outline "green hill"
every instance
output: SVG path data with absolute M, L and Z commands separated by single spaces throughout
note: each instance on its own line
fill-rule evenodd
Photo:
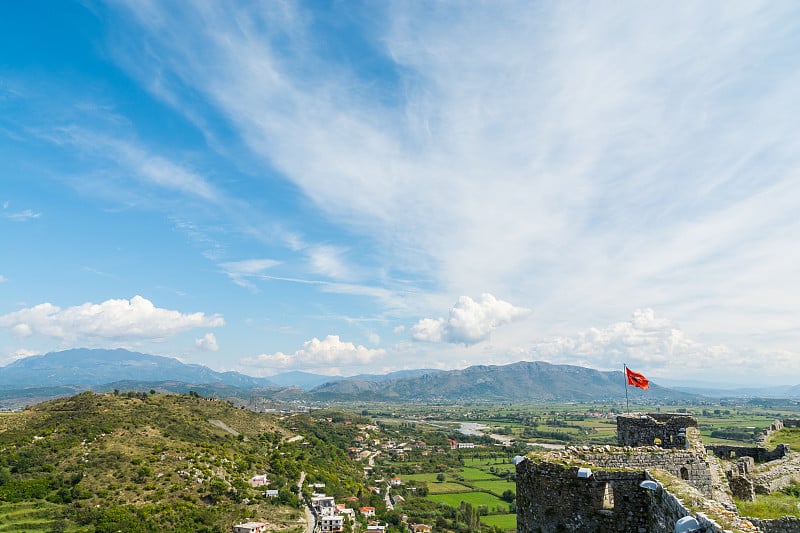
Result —
M 270 531 L 302 531 L 296 485 L 303 468 L 323 477 L 328 470 L 335 471 L 350 494 L 364 494 L 368 491 L 354 482 L 361 474 L 334 448 L 341 443 L 328 443 L 314 436 L 312 418 L 298 415 L 285 420 L 236 408 L 224 401 L 204 399 L 195 393 L 180 395 L 133 393 L 100 395 L 88 392 L 73 397 L 44 403 L 19 413 L 0 415 L 0 531 L 154 532 L 159 531 L 228 532 L 233 524 L 252 518 L 270 523 Z M 247 480 L 258 474 L 267 474 L 271 488 L 279 489 L 279 498 L 265 498 L 262 489 L 251 487 Z M 290 439 L 294 434 L 287 425 L 307 436 L 302 439 Z M 315 457 L 324 457 L 326 462 L 316 465 Z

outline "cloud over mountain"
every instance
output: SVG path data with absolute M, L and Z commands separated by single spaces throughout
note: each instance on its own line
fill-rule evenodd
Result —
M 243 363 L 249 367 L 262 367 L 266 369 L 271 367 L 286 368 L 309 368 L 324 371 L 340 365 L 357 365 L 370 363 L 387 353 L 382 349 L 372 349 L 349 342 L 342 342 L 338 335 L 329 335 L 321 340 L 315 337 L 304 343 L 302 348 L 291 354 L 280 352 L 272 354 L 262 354 L 252 358 L 243 359 Z
M 412 338 L 416 341 L 473 344 L 488 339 L 492 331 L 498 327 L 512 322 L 529 314 L 530 310 L 521 307 L 517 307 L 508 302 L 499 300 L 490 294 L 485 293 L 476 301 L 468 296 L 461 296 L 456 303 L 450 310 L 447 318 L 426 318 L 421 320 L 411 328 Z
M 116 341 L 163 340 L 194 328 L 223 326 L 225 322 L 221 315 L 208 316 L 202 312 L 188 313 L 156 307 L 150 300 L 138 295 L 130 299 L 111 299 L 97 304 L 88 302 L 81 305 L 63 309 L 50 303 L 44 303 L 0 316 L 0 327 L 8 328 L 18 336 L 25 337 L 34 335 L 58 339 L 67 344 L 98 339 Z

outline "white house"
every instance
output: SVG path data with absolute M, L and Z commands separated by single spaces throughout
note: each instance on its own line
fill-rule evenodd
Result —
M 246 523 L 238 524 L 233 526 L 233 533 L 259 533 L 266 532 L 266 524 L 259 522 L 248 522 Z
M 268 489 L 262 494 L 266 497 L 278 497 L 279 493 L 280 492 L 276 489 Z
M 340 515 L 330 515 L 321 517 L 320 522 L 320 527 L 322 532 L 339 532 L 343 531 L 344 525 L 344 517 Z
M 249 482 L 251 486 L 255 487 L 267 485 L 269 483 L 266 475 L 256 475 L 251 478 L 250 478 Z

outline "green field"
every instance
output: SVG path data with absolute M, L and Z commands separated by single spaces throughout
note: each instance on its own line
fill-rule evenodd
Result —
M 428 484 L 428 490 L 429 494 L 439 494 L 456 493 L 463 492 L 470 489 L 470 488 L 462 484 L 453 482 L 436 482 L 434 483 Z
M 482 469 L 473 467 L 464 467 L 459 471 L 458 475 L 462 476 L 465 481 L 470 481 L 487 480 L 496 478 L 496 476 L 488 471 L 488 466 L 486 471 Z
M 26 501 L 28 502 L 12 503 L 0 502 L 0 532 L 48 532 L 53 530 L 54 516 L 58 506 L 42 501 Z
M 409 474 L 403 475 L 403 480 L 407 482 L 410 481 L 423 482 L 431 484 L 434 483 L 438 483 L 437 478 L 438 473 L 420 473 L 416 474 Z
M 483 505 L 487 505 L 491 513 L 495 508 L 501 512 L 508 513 L 508 504 L 499 498 L 490 494 L 483 492 L 463 492 L 458 493 L 431 495 L 427 496 L 427 498 L 438 503 L 442 502 L 454 507 L 459 507 L 462 501 L 470 504 L 474 506 Z
M 479 489 L 489 491 L 499 495 L 502 495 L 505 491 L 510 490 L 516 494 L 516 483 L 511 481 L 501 480 L 484 480 L 471 483 Z
M 497 515 L 489 515 L 481 517 L 481 522 L 487 525 L 495 526 L 507 531 L 516 532 L 516 514 L 499 514 Z

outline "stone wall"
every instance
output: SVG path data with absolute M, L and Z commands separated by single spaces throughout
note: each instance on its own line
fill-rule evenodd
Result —
M 615 472 L 594 470 L 589 478 L 578 478 L 578 467 L 528 459 L 517 464 L 517 533 L 549 533 L 572 532 L 591 533 L 600 532 L 617 533 L 661 531 L 651 523 L 650 504 L 650 491 L 639 488 L 639 484 L 646 479 L 644 472 Z
M 753 477 L 754 488 L 756 493 L 761 494 L 768 494 L 779 490 L 786 487 L 796 480 L 800 480 L 800 454 L 794 453 L 781 459 L 757 465 Z
M 751 457 L 756 461 L 761 463 L 780 459 L 789 454 L 790 450 L 789 445 L 778 444 L 775 449 L 771 451 L 763 447 L 727 446 L 729 445 L 709 445 L 704 448 L 709 451 L 713 452 L 716 456 L 725 459 L 734 459 L 742 457 Z
M 765 520 L 750 518 L 749 519 L 762 533 L 800 533 L 800 518 L 791 516 L 787 516 L 779 519 Z
M 617 431 L 618 443 L 623 446 L 648 446 L 657 445 L 664 448 L 682 448 L 687 446 L 686 430 L 691 427 L 697 428 L 697 420 L 690 415 L 675 413 L 657 413 L 639 414 L 631 413 L 617 416 Z
M 641 488 L 640 483 L 646 480 L 655 481 L 646 471 L 616 471 L 592 469 L 591 476 L 584 478 L 578 477 L 579 467 L 535 459 L 527 459 L 517 464 L 517 533 L 557 533 L 564 532 L 587 533 L 605 532 L 614 533 L 673 533 L 675 522 L 686 516 L 693 515 L 706 533 L 725 533 L 725 529 L 703 513 L 693 513 L 674 495 L 668 491 L 656 480 L 656 490 Z M 755 532 L 755 528 L 747 520 L 738 520 L 735 525 L 738 531 Z M 696 497 L 702 500 L 703 496 L 695 491 Z
M 800 419 L 784 419 L 782 422 L 783 426 L 789 428 L 800 428 Z
M 644 447 L 606 447 L 590 447 L 568 448 L 564 453 L 565 458 L 571 457 L 590 464 L 599 468 L 610 469 L 634 469 L 638 470 L 657 469 L 663 470 L 669 473 L 693 486 L 707 497 L 712 497 L 712 482 L 709 462 L 705 453 L 701 450 L 692 449 L 688 450 L 666 449 L 654 446 Z

